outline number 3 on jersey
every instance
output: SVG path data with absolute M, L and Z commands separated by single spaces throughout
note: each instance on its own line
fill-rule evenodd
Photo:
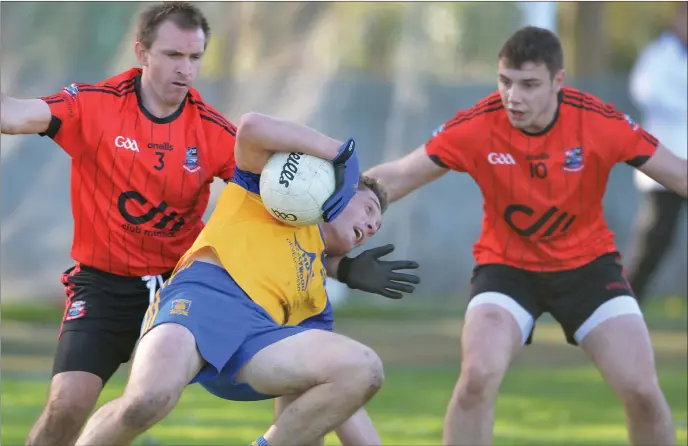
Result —
M 158 157 L 158 162 L 154 167 L 156 170 L 161 171 L 164 167 L 165 166 L 164 161 L 165 152 L 157 151 L 155 153 Z

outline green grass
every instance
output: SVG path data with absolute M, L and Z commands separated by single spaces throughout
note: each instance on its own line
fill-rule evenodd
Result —
M 439 313 L 428 308 L 418 311 L 415 302 L 405 306 L 387 305 L 364 309 L 358 305 L 337 311 L 337 330 L 372 346 L 384 358 L 387 380 L 382 390 L 370 403 L 368 408 L 385 445 L 440 445 L 444 412 L 458 373 L 460 319 L 453 317 L 460 305 L 444 300 L 452 309 Z M 549 323 L 538 323 L 534 345 L 527 348 L 515 363 L 503 384 L 496 412 L 495 445 L 627 445 L 624 413 L 617 400 L 579 350 L 565 345 L 559 327 Z M 46 306 L 2 305 L 2 379 L 0 384 L 2 419 L 1 445 L 22 445 L 29 429 L 38 416 L 46 399 L 51 361 L 61 308 Z M 209 395 L 200 386 L 188 387 L 179 404 L 169 417 L 138 440 L 136 445 L 246 445 L 264 432 L 272 420 L 272 402 L 244 403 L 228 402 Z M 679 444 L 687 444 L 686 420 L 688 416 L 688 378 L 686 364 L 688 346 L 685 329 L 685 306 L 668 312 L 662 303 L 649 308 L 650 318 L 662 329 L 653 333 L 661 385 L 668 399 L 676 421 Z M 125 365 L 111 381 L 101 397 L 99 405 L 121 394 L 128 370 Z M 328 436 L 326 444 L 339 444 L 335 436 Z
M 505 382 L 497 409 L 495 435 L 495 444 L 512 445 L 582 445 L 625 444 L 624 415 L 614 396 L 602 385 L 596 372 L 590 367 L 567 368 L 554 373 L 549 369 L 520 366 L 512 370 Z M 456 374 L 452 369 L 426 369 L 393 367 L 388 371 L 385 387 L 367 407 L 386 445 L 439 445 L 445 408 Z M 195 384 L 187 389 L 178 406 L 167 419 L 150 431 L 135 444 L 149 444 L 151 438 L 161 445 L 219 444 L 245 445 L 263 433 L 271 421 L 271 402 L 247 403 L 227 402 L 211 396 Z M 2 445 L 22 445 L 29 428 L 39 412 L 47 391 L 45 382 L 11 376 L 2 379 Z M 659 376 L 677 421 L 687 419 L 685 371 L 666 371 Z M 101 399 L 101 403 L 120 395 L 124 383 L 121 375 L 109 385 Z M 678 429 L 679 444 L 686 444 L 686 424 Z M 336 437 L 328 437 L 327 444 L 338 444 Z

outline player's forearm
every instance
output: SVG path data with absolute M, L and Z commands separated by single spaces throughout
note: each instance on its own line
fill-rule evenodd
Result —
M 425 146 L 421 146 L 416 149 L 405 156 L 399 159 L 373 167 L 363 174 L 375 178 L 385 187 L 387 194 L 390 203 L 402 198 L 415 190 L 445 174 L 449 170 L 439 166 L 428 156 Z
M 638 169 L 659 183 L 681 196 L 688 197 L 688 160 L 677 156 L 662 144 L 660 142 L 653 156 L 642 165 Z
M 679 164 L 680 168 L 677 176 L 674 181 L 675 183 L 675 187 L 668 186 L 675 192 L 684 198 L 688 198 L 688 160 L 683 158 Z
M 48 104 L 39 99 L 19 100 L 6 95 L 0 92 L 0 131 L 4 134 L 32 134 L 47 131 L 52 116 Z
M 364 175 L 377 179 L 384 187 L 387 193 L 389 203 L 392 203 L 402 198 L 414 190 L 413 186 L 403 174 L 403 170 L 399 167 L 400 160 L 385 163 L 374 167 L 365 172 Z
M 364 408 L 361 408 L 351 417 L 340 426 L 336 431 L 336 433 L 342 445 L 343 446 L 355 446 L 362 445 L 371 446 L 380 445 L 381 441 L 371 419 Z
M 238 139 L 250 142 L 252 146 L 273 152 L 298 152 L 330 160 L 335 158 L 342 143 L 307 126 L 293 122 L 257 113 L 248 113 L 242 117 L 238 130 Z

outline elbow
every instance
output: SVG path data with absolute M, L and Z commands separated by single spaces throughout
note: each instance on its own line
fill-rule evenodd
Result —
M 245 114 L 240 118 L 237 135 L 237 138 L 241 138 L 247 140 L 255 140 L 260 134 L 264 132 L 269 119 L 268 117 L 256 112 L 250 112 Z

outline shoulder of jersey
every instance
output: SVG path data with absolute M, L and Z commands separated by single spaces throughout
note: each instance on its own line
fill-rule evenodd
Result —
M 616 120 L 627 120 L 626 115 L 615 108 L 612 104 L 608 104 L 592 94 L 584 92 L 574 88 L 568 87 L 562 88 L 561 104 L 566 108 L 588 114 L 592 116 Z
M 454 117 L 444 125 L 443 131 L 459 126 L 463 127 L 467 125 L 471 127 L 484 125 L 488 123 L 492 123 L 497 119 L 503 115 L 503 113 L 496 113 L 504 109 L 499 92 L 494 92 L 479 101 L 469 108 L 458 111 Z
M 206 126 L 218 130 L 228 132 L 232 137 L 236 137 L 237 128 L 213 107 L 205 102 L 198 91 L 192 88 L 189 92 L 188 99 L 189 104 L 194 107 L 194 108 Z
M 71 90 L 74 94 L 87 93 L 93 93 L 106 95 L 114 98 L 126 96 L 135 92 L 135 79 L 142 71 L 137 68 L 133 68 L 107 79 L 101 81 L 95 84 L 81 83 L 75 83 L 64 90 Z

